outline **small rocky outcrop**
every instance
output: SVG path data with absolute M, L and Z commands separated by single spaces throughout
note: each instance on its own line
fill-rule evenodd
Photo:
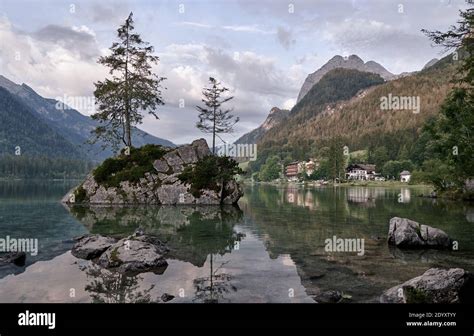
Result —
M 149 240 L 146 236 L 141 236 L 139 237 L 131 237 L 122 239 L 105 251 L 98 260 L 98 264 L 105 268 L 112 269 L 120 273 L 137 273 L 153 271 L 158 271 L 160 274 L 168 264 L 163 256 L 168 250 L 159 242 Z
M 72 250 L 72 254 L 78 258 L 89 260 L 94 260 L 98 265 L 107 269 L 121 273 L 132 274 L 136 274 L 144 272 L 149 272 L 162 273 L 168 265 L 164 257 L 170 250 L 159 240 L 155 236 L 141 235 L 139 233 L 119 240 L 113 238 L 96 235 L 88 235 L 78 238 Z
M 422 275 L 409 280 L 402 284 L 391 288 L 384 292 L 380 298 L 380 302 L 385 303 L 474 303 L 474 276 L 461 268 L 454 268 L 447 270 L 436 268 L 431 268 Z
M 113 205 L 136 204 L 161 204 L 165 205 L 188 204 L 235 204 L 243 194 L 240 185 L 233 179 L 226 182 L 224 187 L 216 190 L 210 189 L 200 190 L 199 196 L 191 191 L 191 185 L 179 179 L 180 175 L 186 167 L 195 165 L 201 160 L 212 153 L 204 139 L 198 139 L 189 145 L 185 145 L 175 148 L 161 148 L 165 153 L 151 162 L 148 170 L 144 172 L 142 177 L 135 181 L 125 179 L 113 185 L 99 183 L 94 176 L 94 172 L 90 173 L 82 184 L 68 192 L 63 198 L 62 202 L 69 205 L 78 204 L 102 204 Z M 113 172 L 112 176 L 117 175 Z
M 329 290 L 320 293 L 313 297 L 317 303 L 338 303 L 342 301 L 343 299 L 342 293 L 338 291 L 333 290 Z
M 76 238 L 76 242 L 71 251 L 72 255 L 78 258 L 88 260 L 94 259 L 100 256 L 109 248 L 116 243 L 116 239 L 111 238 L 98 235 L 86 235 Z
M 24 252 L 10 252 L 6 253 L 0 253 L 0 266 L 8 264 L 13 264 L 17 266 L 24 266 L 26 261 L 26 253 Z
M 390 220 L 388 236 L 388 244 L 401 248 L 450 248 L 451 244 L 451 240 L 445 232 L 427 225 L 424 225 L 406 218 L 395 217 Z

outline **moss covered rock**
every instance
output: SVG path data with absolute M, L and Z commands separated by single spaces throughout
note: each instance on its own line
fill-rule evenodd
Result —
M 199 139 L 188 145 L 184 145 L 176 148 L 170 148 L 154 145 L 146 145 L 140 148 L 132 148 L 129 154 L 123 152 L 116 157 L 107 159 L 89 174 L 81 185 L 73 189 L 64 196 L 63 202 L 67 204 L 200 204 L 235 204 L 243 194 L 241 188 L 234 178 L 234 174 L 238 172 L 237 166 L 232 159 L 212 156 L 205 139 Z

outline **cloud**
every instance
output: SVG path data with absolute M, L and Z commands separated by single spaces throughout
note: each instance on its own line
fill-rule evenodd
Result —
M 175 125 L 176 129 L 177 142 L 183 142 L 197 136 L 197 130 L 193 131 L 197 116 L 195 106 L 201 104 L 201 91 L 203 87 L 208 85 L 208 79 L 211 75 L 221 81 L 235 98 L 226 105 L 233 108 L 236 116 L 240 117 L 241 121 L 237 126 L 234 134 L 224 136 L 225 140 L 235 139 L 241 134 L 258 125 L 264 120 L 271 107 L 276 106 L 289 107 L 296 96 L 305 74 L 299 67 L 291 67 L 287 69 L 279 68 L 277 59 L 248 51 L 240 51 L 230 52 L 213 46 L 193 44 L 173 44 L 166 47 L 164 54 L 160 54 L 162 61 L 158 67 L 164 72 L 159 74 L 168 78 L 164 85 L 168 88 L 163 94 L 166 104 L 163 110 L 170 124 L 173 117 L 180 122 Z M 154 126 L 147 125 L 145 129 L 158 131 L 159 125 L 163 126 L 164 118 L 156 122 L 150 121 Z M 184 108 L 179 108 L 180 102 L 185 104 Z M 193 127 L 184 126 L 189 123 Z
M 433 49 L 429 40 L 419 31 L 411 32 L 407 32 L 400 28 L 377 20 L 359 19 L 353 19 L 349 18 L 342 21 L 336 26 L 327 27 L 323 34 L 323 38 L 330 43 L 339 47 L 339 52 L 347 54 L 357 53 L 364 58 L 369 58 L 385 64 L 390 71 L 397 73 L 407 70 L 407 64 L 415 67 L 413 70 L 420 68 L 426 62 L 425 57 L 418 57 L 422 55 L 429 55 L 433 53 Z
M 34 88 L 40 94 L 46 97 L 81 96 L 91 96 L 93 88 L 93 82 L 105 75 L 107 71 L 96 63 L 95 56 L 99 54 L 99 48 L 91 30 L 85 27 L 67 27 L 51 25 L 42 28 L 32 33 L 28 33 L 16 30 L 6 17 L 0 17 L 0 73 L 12 80 L 19 83 L 26 83 Z
M 55 25 L 48 25 L 29 35 L 34 39 L 38 41 L 56 45 L 61 47 L 71 52 L 76 53 L 84 60 L 95 60 L 100 54 L 94 32 L 86 26 L 76 27 L 71 27 Z
M 278 27 L 277 32 L 277 40 L 284 48 L 288 50 L 290 47 L 296 43 L 296 41 L 293 37 L 291 30 L 288 30 L 282 27 Z
M 256 24 L 252 25 L 210 25 L 205 23 L 186 21 L 182 21 L 180 22 L 175 22 L 174 25 L 184 26 L 188 26 L 193 28 L 212 29 L 216 30 L 216 31 L 220 30 L 224 30 L 236 32 L 252 33 L 265 34 L 265 35 L 270 34 L 274 34 L 275 32 L 271 30 L 267 30 Z
M 78 4 L 78 14 L 84 13 L 92 22 L 97 23 L 108 23 L 117 24 L 122 23 L 127 17 L 131 11 L 130 5 L 124 1 L 120 0 L 103 0 L 99 1 L 86 2 L 85 4 Z

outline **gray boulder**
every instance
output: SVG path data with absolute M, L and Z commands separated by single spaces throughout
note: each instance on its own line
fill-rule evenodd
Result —
M 183 169 L 184 162 L 178 154 L 177 151 L 173 151 L 164 155 L 163 159 L 164 158 L 168 164 L 172 169 L 174 173 L 178 173 L 182 171 Z
M 196 152 L 195 147 L 192 145 L 186 145 L 177 148 L 178 153 L 181 158 L 184 162 L 185 164 L 196 163 L 198 160 L 198 156 Z
M 192 142 L 191 146 L 195 147 L 197 153 L 198 159 L 201 159 L 211 154 L 211 152 L 207 144 L 206 140 L 201 138 Z
M 98 263 L 102 267 L 116 271 L 120 273 L 139 273 L 152 271 L 156 273 L 163 273 L 168 264 L 162 255 L 168 252 L 162 243 L 155 239 L 145 236 L 132 236 L 127 238 L 122 239 L 115 244 L 109 247 L 99 258 Z
M 444 231 L 425 225 L 419 223 L 406 218 L 395 217 L 390 220 L 388 236 L 388 244 L 403 248 L 449 248 L 451 245 L 451 240 L 447 234 Z
M 422 275 L 409 280 L 402 284 L 391 288 L 384 292 L 380 298 L 380 302 L 385 303 L 474 303 L 474 276 L 461 268 L 454 268 L 447 270 L 435 268 L 431 268 Z
M 200 196 L 196 197 L 190 192 L 191 185 L 180 180 L 179 176 L 185 167 L 191 167 L 204 157 L 212 154 L 205 139 L 194 140 L 191 145 L 185 145 L 175 148 L 168 148 L 162 158 L 157 158 L 153 163 L 153 171 L 146 173 L 136 181 L 121 181 L 119 185 L 114 187 L 100 184 L 96 182 L 92 173 L 88 175 L 80 187 L 73 188 L 63 197 L 62 202 L 69 205 L 77 203 L 75 196 L 76 191 L 80 191 L 82 203 L 106 205 L 149 204 L 153 205 L 162 204 L 170 205 L 181 204 L 235 204 L 243 194 L 242 187 L 234 180 L 229 181 L 224 188 L 224 195 L 214 190 L 207 189 L 201 190 Z
M 154 161 L 153 165 L 156 171 L 160 173 L 166 173 L 169 169 L 169 167 L 166 161 L 162 159 L 160 159 Z
M 98 257 L 103 254 L 106 250 L 116 243 L 116 239 L 111 238 L 98 235 L 85 235 L 76 239 L 76 242 L 71 251 L 72 255 L 78 258 L 83 259 L 90 260 Z
M 341 301 L 342 301 L 343 297 L 341 292 L 333 290 L 329 290 L 319 293 L 318 295 L 314 296 L 315 301 L 318 303 L 337 303 Z

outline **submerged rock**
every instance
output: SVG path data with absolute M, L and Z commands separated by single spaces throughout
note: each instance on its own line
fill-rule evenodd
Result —
M 167 302 L 172 300 L 176 297 L 172 295 L 167 293 L 165 293 L 161 296 L 161 300 L 164 302 Z
M 99 258 L 98 263 L 102 267 L 114 270 L 121 273 L 137 273 L 153 271 L 156 273 L 162 273 L 168 264 L 163 255 L 169 251 L 163 244 L 154 237 L 142 236 L 134 237 L 132 236 L 127 238 L 122 239 L 107 249 Z
M 380 298 L 380 302 L 385 303 L 474 303 L 474 278 L 472 274 L 460 268 L 454 268 L 447 270 L 435 268 L 431 268 L 422 275 L 409 280 L 402 284 L 391 288 L 384 292 Z
M 154 236 L 144 235 L 141 230 L 137 230 L 134 234 L 126 238 L 119 240 L 113 238 L 96 235 L 87 235 L 79 237 L 71 252 L 77 258 L 89 260 L 95 259 L 95 262 L 101 267 L 121 273 L 138 273 L 152 271 L 158 273 L 163 272 L 167 265 L 164 255 L 169 252 L 167 246 Z
M 333 290 L 330 290 L 323 292 L 313 297 L 317 303 L 336 303 L 340 302 L 343 298 L 342 293 L 338 291 Z
M 17 266 L 24 266 L 26 261 L 26 253 L 24 252 L 10 252 L 6 253 L 0 253 L 0 266 L 6 264 L 13 264 Z
M 451 240 L 447 234 L 444 231 L 425 225 L 419 223 L 406 218 L 395 217 L 390 220 L 388 236 L 388 244 L 403 248 L 449 248 L 451 245 Z
M 71 251 L 72 255 L 78 258 L 83 259 L 90 260 L 99 257 L 103 253 L 111 246 L 116 243 L 116 239 L 111 238 L 98 235 L 86 235 L 80 237 L 76 239 L 77 241 L 73 247 Z
M 111 184 L 99 183 L 95 180 L 93 172 L 89 174 L 81 185 L 71 190 L 63 197 L 62 202 L 69 205 L 76 204 L 105 204 L 112 205 L 135 204 L 161 204 L 165 205 L 188 204 L 235 204 L 243 194 L 242 188 L 234 179 L 228 181 L 220 191 L 209 189 L 200 190 L 200 194 L 192 193 L 190 184 L 180 180 L 179 176 L 186 167 L 196 165 L 198 161 L 211 154 L 209 147 L 204 139 L 198 139 L 191 144 L 173 148 L 162 148 L 163 153 L 151 162 L 152 171 L 145 172 L 143 177 L 137 178 L 134 174 L 129 175 L 136 180 L 132 181 L 124 180 Z M 110 173 L 110 177 L 114 177 L 116 173 Z

